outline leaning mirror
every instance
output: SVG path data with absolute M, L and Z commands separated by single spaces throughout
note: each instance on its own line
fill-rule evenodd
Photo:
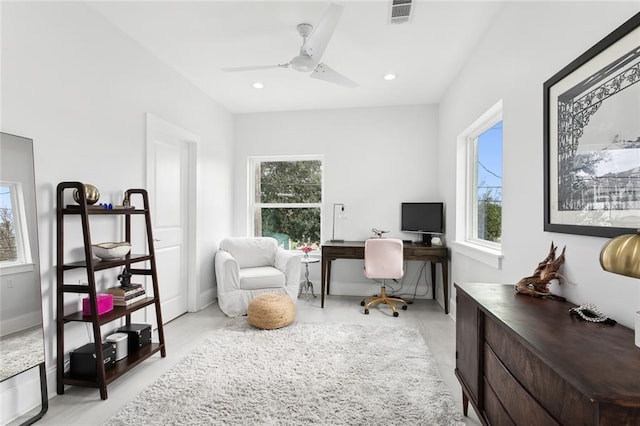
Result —
M 0 132 L 0 381 L 4 381 L 36 367 L 40 368 L 40 385 L 42 406 L 40 412 L 22 424 L 31 424 L 44 415 L 47 409 L 46 377 L 42 320 L 41 291 L 38 247 L 35 181 L 32 140 L 25 138 Z

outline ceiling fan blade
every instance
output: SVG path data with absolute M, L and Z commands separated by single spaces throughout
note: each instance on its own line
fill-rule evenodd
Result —
M 358 86 L 358 84 L 324 64 L 320 63 L 316 68 L 309 77 L 333 83 L 350 88 L 354 88 Z
M 333 3 L 331 3 L 319 22 L 314 28 L 312 32 L 307 39 L 302 49 L 306 54 L 312 57 L 315 62 L 319 62 L 336 28 L 342 13 L 343 6 Z
M 279 64 L 277 65 L 252 66 L 236 67 L 230 67 L 222 68 L 221 70 L 225 72 L 235 72 L 248 71 L 268 69 L 275 68 L 288 68 L 289 64 Z

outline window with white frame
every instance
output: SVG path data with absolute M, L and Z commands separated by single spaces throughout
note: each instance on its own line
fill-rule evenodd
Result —
M 462 208 L 458 208 L 456 241 L 495 257 L 495 266 L 500 267 L 502 231 L 502 148 L 503 144 L 502 117 L 502 102 L 500 101 L 479 118 L 458 137 L 458 188 L 457 203 Z
M 323 170 L 323 160 L 321 156 L 305 156 L 301 157 L 253 157 L 249 159 L 249 176 L 250 187 L 249 198 L 250 224 L 254 236 L 270 236 L 275 238 L 284 249 L 297 249 L 306 245 L 318 248 L 320 243 Z
M 28 264 L 32 262 L 26 222 L 26 218 L 21 184 L 14 182 L 0 182 L 0 267 L 5 268 Z
M 471 197 L 470 202 L 473 210 L 469 238 L 487 242 L 500 244 L 501 240 L 502 208 L 502 119 L 470 140 L 471 148 L 475 154 L 471 162 L 472 172 L 472 186 L 469 192 Z

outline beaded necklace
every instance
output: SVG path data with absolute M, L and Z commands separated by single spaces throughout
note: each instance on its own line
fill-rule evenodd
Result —
M 569 312 L 571 315 L 575 315 L 581 318 L 586 321 L 597 323 L 604 323 L 612 325 L 616 323 L 616 321 L 609 318 L 600 311 L 595 305 L 591 303 L 587 303 L 570 309 Z

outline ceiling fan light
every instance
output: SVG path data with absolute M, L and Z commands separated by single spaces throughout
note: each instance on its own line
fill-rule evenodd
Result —
M 396 75 L 392 73 L 388 73 L 383 76 L 383 78 L 384 80 L 389 81 L 396 79 Z
M 302 72 L 309 72 L 314 70 L 317 64 L 311 57 L 305 54 L 300 54 L 302 55 L 297 56 L 291 60 L 290 65 L 294 70 Z

